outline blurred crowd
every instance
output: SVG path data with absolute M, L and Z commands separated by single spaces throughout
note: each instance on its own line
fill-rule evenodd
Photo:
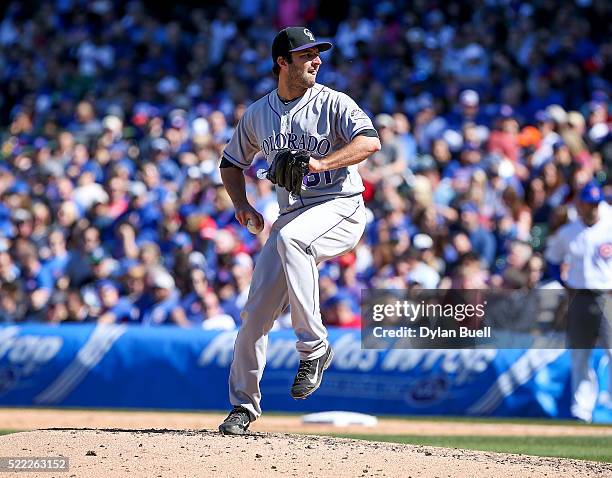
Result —
M 318 37 L 332 39 L 336 48 L 324 53 L 318 81 L 352 96 L 374 120 L 383 148 L 361 166 L 370 223 L 356 251 L 322 266 L 320 285 L 322 313 L 327 325 L 359 326 L 359 292 L 367 287 L 478 288 L 536 288 L 547 280 L 543 251 L 547 238 L 576 214 L 572 202 L 584 183 L 599 182 L 610 196 L 611 133 L 609 116 L 612 49 L 612 4 L 604 0 L 542 1 L 355 2 L 330 5 L 314 0 L 256 0 L 199 8 L 177 4 L 162 16 L 141 2 L 57 0 L 37 2 L 13 2 L 1 7 L 0 28 L 0 323 L 23 321 L 171 324 L 228 330 L 238 326 L 257 255 L 278 212 L 273 185 L 254 176 L 263 159 L 259 158 L 247 175 L 248 197 L 266 219 L 266 229 L 256 237 L 238 224 L 218 173 L 220 155 L 247 105 L 275 88 L 270 53 L 271 38 L 284 26 L 306 24 Z M 277 326 L 290 323 L 286 315 Z

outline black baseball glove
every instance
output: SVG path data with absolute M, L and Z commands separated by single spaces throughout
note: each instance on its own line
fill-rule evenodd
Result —
M 308 153 L 304 151 L 296 151 L 285 149 L 278 152 L 274 158 L 272 163 L 267 173 L 266 178 L 276 185 L 283 187 L 288 191 L 295 196 L 301 195 L 301 189 L 304 177 L 309 173 L 309 165 L 310 157 Z

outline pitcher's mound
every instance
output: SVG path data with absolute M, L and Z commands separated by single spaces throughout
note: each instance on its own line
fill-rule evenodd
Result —
M 140 430 L 116 429 L 46 429 L 0 436 L 0 448 L 4 457 L 46 457 L 63 456 L 69 458 L 70 468 L 67 473 L 27 473 L 31 476 L 67 478 L 72 477 L 193 477 L 314 477 L 464 477 L 469 478 L 499 476 L 526 477 L 553 477 L 557 476 L 592 477 L 610 476 L 612 465 L 584 461 L 514 455 L 324 437 L 271 433 L 256 433 L 246 436 L 234 437 L 222 436 L 216 432 L 160 429 Z

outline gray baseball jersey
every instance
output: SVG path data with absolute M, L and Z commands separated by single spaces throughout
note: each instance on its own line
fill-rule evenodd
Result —
M 248 169 L 256 153 L 261 151 L 270 165 L 277 151 L 282 149 L 305 150 L 315 159 L 320 159 L 343 147 L 362 131 L 374 128 L 370 119 L 349 96 L 317 83 L 301 97 L 287 104 L 280 100 L 276 89 L 249 106 L 239 123 L 233 136 L 223 153 L 224 158 L 242 169 Z M 322 173 L 311 173 L 305 178 L 303 191 L 300 197 L 294 198 L 283 188 L 276 189 L 281 214 L 334 197 L 346 197 L 361 193 L 364 187 L 356 165 L 334 170 L 326 171 Z

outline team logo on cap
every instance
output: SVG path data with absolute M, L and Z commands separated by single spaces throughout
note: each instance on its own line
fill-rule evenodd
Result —
M 601 257 L 606 260 L 612 258 L 612 243 L 603 243 L 605 244 L 601 244 L 598 248 L 598 252 L 600 256 Z
M 309 29 L 305 28 L 304 28 L 303 32 L 310 40 L 314 42 L 315 41 L 315 37 L 314 36 Z

